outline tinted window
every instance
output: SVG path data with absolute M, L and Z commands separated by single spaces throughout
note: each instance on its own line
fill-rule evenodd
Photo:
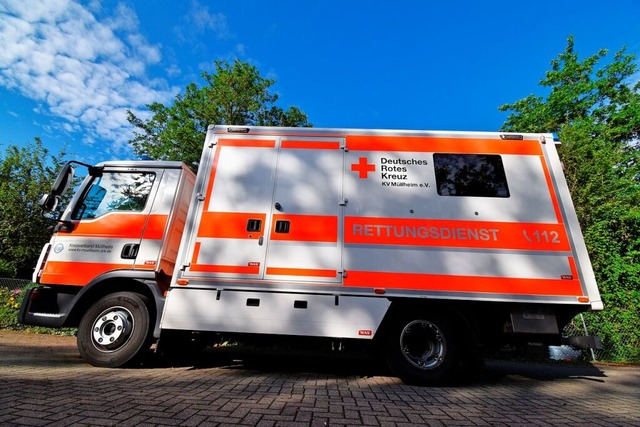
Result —
M 144 210 L 155 176 L 151 173 L 115 173 L 105 172 L 100 177 L 95 177 L 81 200 L 76 207 L 72 215 L 73 220 L 96 218 L 110 212 L 118 211 L 138 212 Z
M 505 198 L 510 196 L 503 164 L 500 155 L 466 154 L 434 154 L 434 164 L 438 194 L 442 196 L 500 197 Z

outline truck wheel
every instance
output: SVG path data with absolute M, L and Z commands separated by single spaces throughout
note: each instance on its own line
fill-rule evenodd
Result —
M 390 369 L 407 384 L 421 385 L 440 382 L 450 379 L 460 360 L 460 351 L 459 340 L 450 321 L 446 317 L 434 314 L 424 315 L 415 313 L 398 316 L 391 324 L 385 340 L 385 356 Z
M 121 367 L 133 362 L 149 348 L 151 337 L 149 311 L 147 305 L 147 298 L 139 294 L 123 292 L 118 292 L 104 297 L 99 300 L 86 312 L 78 327 L 77 345 L 82 358 L 92 365 L 100 367 Z

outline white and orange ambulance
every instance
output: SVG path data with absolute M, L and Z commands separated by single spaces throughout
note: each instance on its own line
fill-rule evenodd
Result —
M 147 351 L 153 340 L 181 332 L 322 337 L 334 340 L 373 340 L 396 374 L 410 383 L 448 378 L 483 347 L 520 339 L 558 339 L 563 326 L 578 313 L 603 307 L 552 134 L 527 134 L 211 126 L 207 133 L 197 176 L 181 163 L 157 161 L 105 162 L 89 168 L 89 173 L 58 220 L 53 238 L 44 248 L 33 277 L 40 284 L 25 297 L 20 316 L 25 324 L 52 326 L 78 326 L 78 348 L 89 364 L 114 367 L 128 364 Z M 73 173 L 71 163 L 65 167 L 49 195 L 41 203 L 44 209 L 53 212 Z

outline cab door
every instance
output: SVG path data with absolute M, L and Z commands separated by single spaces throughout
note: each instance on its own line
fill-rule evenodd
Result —
M 148 227 L 159 227 L 157 234 L 163 235 L 164 225 L 150 219 L 151 206 L 163 173 L 162 169 L 129 169 L 103 170 L 100 175 L 87 178 L 80 196 L 65 214 L 52 240 L 49 254 L 40 278 L 40 283 L 49 284 L 86 285 L 93 279 L 104 273 L 114 270 L 133 269 L 139 252 L 142 237 Z

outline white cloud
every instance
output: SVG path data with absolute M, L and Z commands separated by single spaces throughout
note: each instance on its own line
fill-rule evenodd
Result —
M 174 64 L 170 64 L 165 70 L 166 74 L 170 77 L 175 77 L 180 76 L 182 72 L 180 68 L 176 65 Z
M 196 2 L 194 2 L 191 15 L 190 16 L 192 21 L 200 32 L 204 32 L 212 29 L 217 35 L 219 37 L 224 38 L 228 37 L 229 33 L 228 25 L 226 16 L 221 13 L 211 13 L 207 7 L 201 5 Z
M 203 5 L 196 0 L 192 0 L 190 8 L 187 14 L 181 17 L 181 24 L 174 27 L 174 32 L 176 36 L 182 43 L 198 45 L 202 43 L 201 38 L 203 34 L 212 34 L 219 39 L 231 39 L 233 36 L 229 29 L 227 18 L 222 12 L 214 13 L 210 12 L 208 7 Z
M 4 0 L 0 5 L 0 85 L 18 92 L 38 102 L 44 103 L 48 113 L 66 120 L 69 124 L 60 128 L 82 130 L 86 135 L 86 141 L 104 140 L 113 142 L 113 153 L 126 148 L 126 142 L 131 138 L 131 127 L 126 119 L 126 109 L 143 111 L 146 103 L 169 101 L 178 90 L 169 86 L 164 79 L 149 79 L 146 74 L 147 67 L 160 62 L 161 52 L 159 47 L 150 43 L 138 32 L 139 22 L 134 10 L 120 3 L 111 15 L 97 17 L 101 12 L 99 3 L 92 3 L 86 7 L 73 0 Z

